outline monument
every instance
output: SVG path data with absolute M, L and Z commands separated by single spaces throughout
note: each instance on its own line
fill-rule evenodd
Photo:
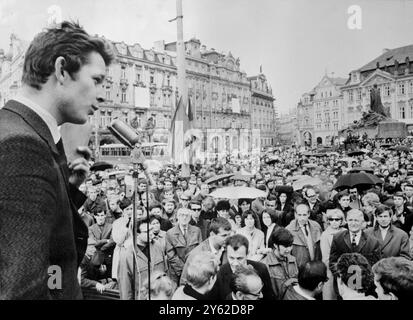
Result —
M 381 101 L 380 90 L 375 83 L 370 93 L 370 111 L 364 112 L 361 119 L 338 133 L 341 135 L 356 134 L 360 136 L 366 135 L 370 138 L 402 138 L 407 136 L 407 128 L 405 123 L 392 119 L 389 114 L 387 114 Z

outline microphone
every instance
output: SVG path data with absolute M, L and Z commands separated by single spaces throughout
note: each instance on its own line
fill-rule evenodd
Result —
M 122 143 L 128 147 L 132 149 L 134 148 L 135 144 L 139 142 L 141 140 L 140 139 L 136 132 L 129 126 L 124 122 L 119 119 L 114 119 L 108 127 L 107 127 L 112 134 Z

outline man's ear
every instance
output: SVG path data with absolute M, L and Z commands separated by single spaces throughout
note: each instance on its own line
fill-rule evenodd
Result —
M 64 82 L 67 76 L 67 71 L 65 71 L 65 69 L 66 61 L 64 57 L 59 56 L 56 60 L 55 63 L 55 75 L 57 80 L 61 85 Z
M 243 297 L 243 296 L 242 292 L 238 291 L 235 293 L 235 295 L 238 301 L 239 300 L 244 300 Z

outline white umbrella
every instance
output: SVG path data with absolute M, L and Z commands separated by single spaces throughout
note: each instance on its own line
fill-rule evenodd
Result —
M 267 192 L 255 188 L 247 187 L 239 187 L 232 186 L 228 187 L 224 187 L 216 190 L 208 194 L 214 198 L 233 199 L 240 199 L 244 198 L 249 199 L 253 199 L 261 197 L 267 197 Z
M 305 185 L 309 185 L 316 186 L 321 184 L 322 182 L 322 180 L 318 178 L 314 177 L 309 177 L 307 178 L 299 179 L 293 183 L 293 187 L 294 191 L 296 191 L 302 189 Z

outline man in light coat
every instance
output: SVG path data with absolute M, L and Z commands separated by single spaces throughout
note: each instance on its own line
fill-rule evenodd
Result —
M 150 252 L 151 264 L 150 274 L 152 274 L 157 271 L 166 273 L 168 269 L 164 253 L 161 247 L 158 243 L 153 241 L 154 236 L 152 230 L 153 228 L 150 224 L 148 230 L 148 220 L 137 220 L 136 227 L 137 234 L 135 252 L 133 246 L 129 246 L 119 253 L 118 277 L 118 281 L 121 300 L 143 300 L 147 299 L 148 293 L 144 283 L 148 281 L 148 251 Z M 135 292 L 133 292 L 133 279 L 135 279 Z M 133 268 L 133 259 L 135 259 L 135 271 Z M 149 233 L 149 237 L 150 243 L 148 243 L 148 231 Z
M 299 269 L 304 266 L 308 262 L 321 260 L 320 240 L 321 234 L 321 226 L 315 221 L 309 219 L 310 215 L 309 208 L 306 204 L 298 204 L 295 210 L 295 219 L 290 222 L 286 229 L 291 232 L 294 238 L 291 254 L 296 258 L 297 265 Z
M 186 261 L 187 255 L 197 246 L 202 242 L 201 230 L 197 227 L 189 224 L 192 213 L 190 209 L 184 208 L 180 208 L 177 212 L 177 225 L 166 232 L 166 252 L 170 269 L 170 278 L 178 284 Z

